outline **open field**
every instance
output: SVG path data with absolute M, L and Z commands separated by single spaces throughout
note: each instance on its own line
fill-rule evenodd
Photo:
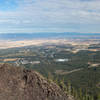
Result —
M 36 39 L 32 40 L 28 40 L 18 41 L 7 41 L 9 40 L 5 41 L 7 40 L 3 41 L 0 41 L 0 49 L 3 49 L 17 47 L 21 47 L 33 45 L 37 46 L 50 43 L 59 44 L 67 42 L 67 41 L 68 40 L 64 41 L 58 39 L 58 40 L 53 39 L 55 40 L 51 39 L 48 39 L 50 40 L 46 39 L 45 40 L 43 39 L 34 40 Z M 61 41 L 62 41 L 62 42 L 61 43 Z
M 84 47 L 85 48 L 86 48 L 90 45 L 95 43 L 96 44 L 100 43 L 99 42 L 94 40 L 86 41 L 82 42 L 84 41 L 80 41 L 80 39 L 75 40 L 71 39 L 70 40 L 68 39 L 34 39 L 32 40 L 21 40 L 23 41 L 19 40 L 18 41 L 8 40 L 0 40 L 0 49 L 4 49 L 18 47 L 31 46 L 32 45 L 39 46 L 45 44 L 63 44 L 63 45 L 67 44 L 71 44 L 73 46 L 80 46 L 80 45 Z M 75 54 L 78 50 L 79 52 L 78 48 L 77 50 L 73 50 L 73 54 L 75 51 Z M 94 51 L 96 51 L 95 49 Z M 91 50 L 92 52 L 92 49 Z

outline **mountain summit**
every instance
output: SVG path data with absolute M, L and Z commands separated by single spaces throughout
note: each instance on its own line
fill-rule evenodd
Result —
M 50 83 L 43 77 L 38 73 L 32 70 L 28 70 L 21 67 L 17 67 L 6 64 L 0 66 L 0 100 L 71 100 L 73 99 L 69 99 L 67 95 L 54 83 Z

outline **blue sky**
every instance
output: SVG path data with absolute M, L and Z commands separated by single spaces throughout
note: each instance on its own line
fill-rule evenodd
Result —
M 87 32 L 96 33 L 100 33 L 100 0 L 0 0 L 0 33 L 8 33 L 6 32 L 13 33 L 22 33 L 26 32 L 28 33 L 37 32 L 76 32 L 89 33 Z

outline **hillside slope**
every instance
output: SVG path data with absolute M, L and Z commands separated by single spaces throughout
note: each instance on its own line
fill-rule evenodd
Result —
M 68 99 L 67 95 L 65 94 L 64 93 L 56 84 L 52 83 L 47 83 L 49 82 L 38 73 L 32 70 L 27 70 L 20 67 L 16 67 L 9 65 L 5 64 L 1 66 L 0 67 L 0 100 L 71 100 L 73 99 Z

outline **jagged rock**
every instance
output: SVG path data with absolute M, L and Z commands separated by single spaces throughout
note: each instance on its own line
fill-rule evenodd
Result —
M 54 83 L 50 83 L 43 77 L 38 73 L 32 70 L 27 70 L 20 67 L 17 67 L 6 64 L 5 64 L 1 66 L 0 67 L 0 100 L 69 100 L 67 95 Z

